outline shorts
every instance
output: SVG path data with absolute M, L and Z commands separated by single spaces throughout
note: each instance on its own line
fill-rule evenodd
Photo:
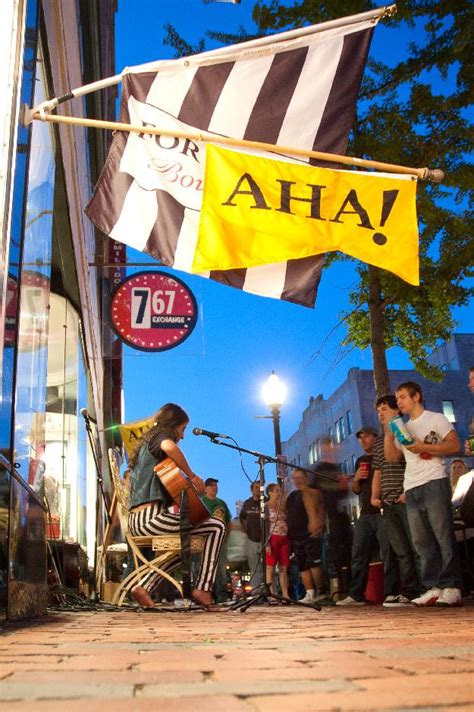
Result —
M 271 535 L 268 546 L 272 549 L 270 553 L 266 553 L 266 566 L 275 566 L 278 564 L 284 567 L 288 567 L 289 563 L 289 540 L 287 536 L 277 535 Z
M 292 553 L 294 554 L 299 571 L 304 571 L 311 568 L 317 567 L 321 565 L 322 547 L 322 536 L 316 537 L 309 536 L 304 538 L 291 540 Z

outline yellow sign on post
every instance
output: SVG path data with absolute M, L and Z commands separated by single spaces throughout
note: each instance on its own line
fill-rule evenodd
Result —
M 128 459 L 144 434 L 153 424 L 153 416 L 146 419 L 120 425 L 119 428 L 126 454 Z
M 252 155 L 208 145 L 206 155 L 205 185 L 193 271 L 199 273 L 211 270 L 227 270 L 269 264 L 337 250 L 368 263 L 390 271 L 412 284 L 419 285 L 418 230 L 416 210 L 416 178 L 404 176 L 328 169 Z

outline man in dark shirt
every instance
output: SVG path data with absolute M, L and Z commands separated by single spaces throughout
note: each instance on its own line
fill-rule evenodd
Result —
M 375 441 L 378 435 L 377 430 L 369 425 L 360 429 L 356 435 L 365 453 L 356 462 L 354 479 L 352 485 L 353 492 L 359 495 L 360 513 L 354 529 L 354 537 L 352 549 L 351 572 L 351 583 L 349 589 L 349 595 L 344 599 L 335 603 L 341 606 L 360 606 L 365 604 L 364 593 L 367 585 L 369 566 L 375 546 L 378 542 L 382 558 L 384 562 L 385 582 L 385 597 L 396 595 L 397 572 L 389 545 L 383 530 L 381 514 L 379 510 L 371 504 L 371 496 L 373 472 L 372 467 L 372 459 Z
M 293 482 L 296 489 L 287 497 L 286 506 L 288 533 L 291 543 L 291 548 L 296 560 L 306 592 L 305 597 L 300 601 L 306 604 L 312 604 L 318 601 L 322 594 L 323 578 L 321 565 L 322 547 L 322 537 L 325 525 L 325 509 L 322 495 L 320 491 L 310 487 L 308 474 L 304 470 L 295 469 L 292 474 Z
M 352 540 L 353 536 L 352 527 L 349 516 L 339 508 L 340 501 L 347 496 L 348 484 L 348 476 L 341 471 L 341 466 L 335 463 L 335 449 L 329 437 L 322 437 L 320 441 L 321 453 L 321 459 L 317 461 L 311 469 L 314 473 L 315 486 L 322 491 L 326 512 L 326 529 L 327 545 L 325 561 L 325 573 L 329 580 L 342 576 L 342 567 L 350 567 Z
M 242 529 L 247 536 L 246 545 L 246 557 L 251 577 L 250 583 L 254 589 L 262 583 L 261 541 L 260 506 L 260 486 L 258 481 L 251 484 L 251 490 L 252 496 L 245 501 L 240 512 L 239 517 L 242 527 Z
M 411 539 L 403 490 L 405 467 L 405 458 L 391 463 L 384 458 L 384 435 L 380 435 L 374 445 L 372 494 L 371 503 L 381 510 L 385 533 L 397 559 L 400 578 L 400 594 L 395 596 L 388 596 L 383 605 L 387 607 L 400 607 L 411 604 L 411 600 L 417 597 L 421 591 L 415 564 L 415 554 Z M 379 419 L 384 431 L 389 427 L 390 420 L 400 415 L 395 396 L 388 394 L 377 399 L 376 408 Z

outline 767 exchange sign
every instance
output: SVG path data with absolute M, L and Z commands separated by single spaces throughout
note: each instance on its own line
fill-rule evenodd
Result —
M 184 282 L 168 273 L 157 271 L 138 272 L 123 281 L 113 292 L 111 306 L 111 319 L 113 328 L 119 338 L 133 348 L 145 351 L 161 351 L 173 348 L 183 342 L 193 332 L 197 319 L 197 304 L 193 294 Z

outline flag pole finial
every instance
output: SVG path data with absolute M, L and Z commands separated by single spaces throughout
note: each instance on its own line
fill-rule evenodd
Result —
M 396 14 L 398 10 L 396 3 L 391 5 L 387 6 L 383 15 L 382 14 L 382 18 L 390 18 L 396 15 Z
M 420 176 L 421 180 L 426 180 L 433 183 L 438 184 L 444 180 L 445 176 L 444 172 L 440 169 L 434 169 L 425 168 L 421 169 L 424 172 Z

